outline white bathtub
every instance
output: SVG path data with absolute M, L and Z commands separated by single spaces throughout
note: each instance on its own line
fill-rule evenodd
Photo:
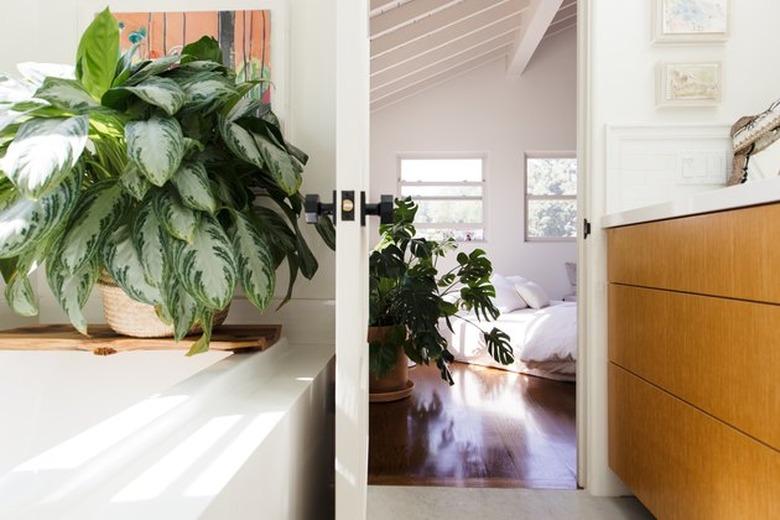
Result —
M 332 412 L 333 346 L 323 345 L 293 345 L 284 340 L 266 352 L 235 355 L 213 352 L 187 359 L 181 352 L 130 352 L 104 357 L 78 352 L 0 352 L 0 519 L 171 519 L 210 518 L 311 518 L 314 511 L 331 507 L 333 424 Z

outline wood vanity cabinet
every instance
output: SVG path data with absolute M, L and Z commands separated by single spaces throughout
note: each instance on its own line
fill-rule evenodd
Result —
M 780 519 L 780 204 L 765 205 L 618 227 L 608 230 L 609 367 L 608 371 L 609 417 L 609 465 L 654 515 L 661 519 Z

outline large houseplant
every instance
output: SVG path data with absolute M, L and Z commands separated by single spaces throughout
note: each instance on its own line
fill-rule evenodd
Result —
M 410 198 L 396 200 L 393 223 L 380 226 L 380 242 L 370 255 L 369 268 L 370 291 L 369 334 L 371 384 L 374 394 L 398 392 L 403 395 L 404 386 L 409 386 L 406 377 L 406 357 L 417 363 L 436 364 L 444 381 L 454 384 L 448 366 L 453 357 L 440 330 L 442 321 L 452 330 L 452 319 L 464 320 L 477 327 L 476 321 L 495 320 L 500 314 L 493 302 L 495 290 L 491 283 L 492 265 L 482 249 L 458 253 L 454 267 L 440 274 L 437 263 L 457 248 L 454 240 L 434 241 L 415 236 L 414 220 L 418 207 Z M 483 332 L 483 337 L 491 356 L 501 364 L 511 364 L 514 359 L 508 335 L 494 326 L 490 331 Z
M 120 56 L 118 23 L 107 9 L 98 15 L 82 36 L 74 67 L 26 64 L 19 67 L 25 78 L 21 81 L 0 77 L 0 269 L 7 284 L 5 295 L 10 307 L 22 315 L 36 315 L 38 305 L 28 276 L 40 263 L 45 265 L 49 287 L 75 327 L 84 334 L 88 329 L 82 310 L 98 278 L 109 280 L 134 300 L 153 307 L 178 340 L 199 324 L 204 334 L 191 348 L 191 353 L 207 350 L 214 316 L 228 306 L 239 282 L 249 300 L 262 311 L 273 297 L 276 268 L 286 260 L 290 270 L 288 298 L 298 272 L 311 279 L 318 266 L 297 225 L 302 208 L 301 175 L 307 156 L 283 138 L 278 120 L 256 93 L 265 86 L 256 81 L 237 82 L 235 73 L 223 65 L 219 44 L 208 36 L 184 47 L 180 55 L 140 61 L 134 58 L 135 47 Z M 332 227 L 323 219 L 318 230 L 332 246 Z M 255 204 L 256 194 L 268 203 Z

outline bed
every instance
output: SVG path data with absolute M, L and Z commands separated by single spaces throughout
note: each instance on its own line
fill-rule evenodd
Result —
M 526 308 L 502 314 L 496 322 L 475 322 L 484 330 L 488 331 L 497 326 L 510 336 L 516 362 L 507 366 L 499 364 L 490 356 L 479 329 L 461 320 L 452 320 L 454 333 L 449 331 L 444 323 L 441 327 L 442 333 L 449 343 L 450 350 L 457 361 L 524 373 L 555 380 L 568 381 L 575 381 L 577 350 L 577 302 L 554 301 L 548 306 L 540 309 Z

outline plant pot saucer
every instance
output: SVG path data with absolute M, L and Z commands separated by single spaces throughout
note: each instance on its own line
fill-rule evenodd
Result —
M 387 392 L 369 393 L 369 399 L 370 403 L 392 402 L 406 398 L 411 395 L 414 388 L 414 382 L 410 380 L 407 380 L 405 388 Z

